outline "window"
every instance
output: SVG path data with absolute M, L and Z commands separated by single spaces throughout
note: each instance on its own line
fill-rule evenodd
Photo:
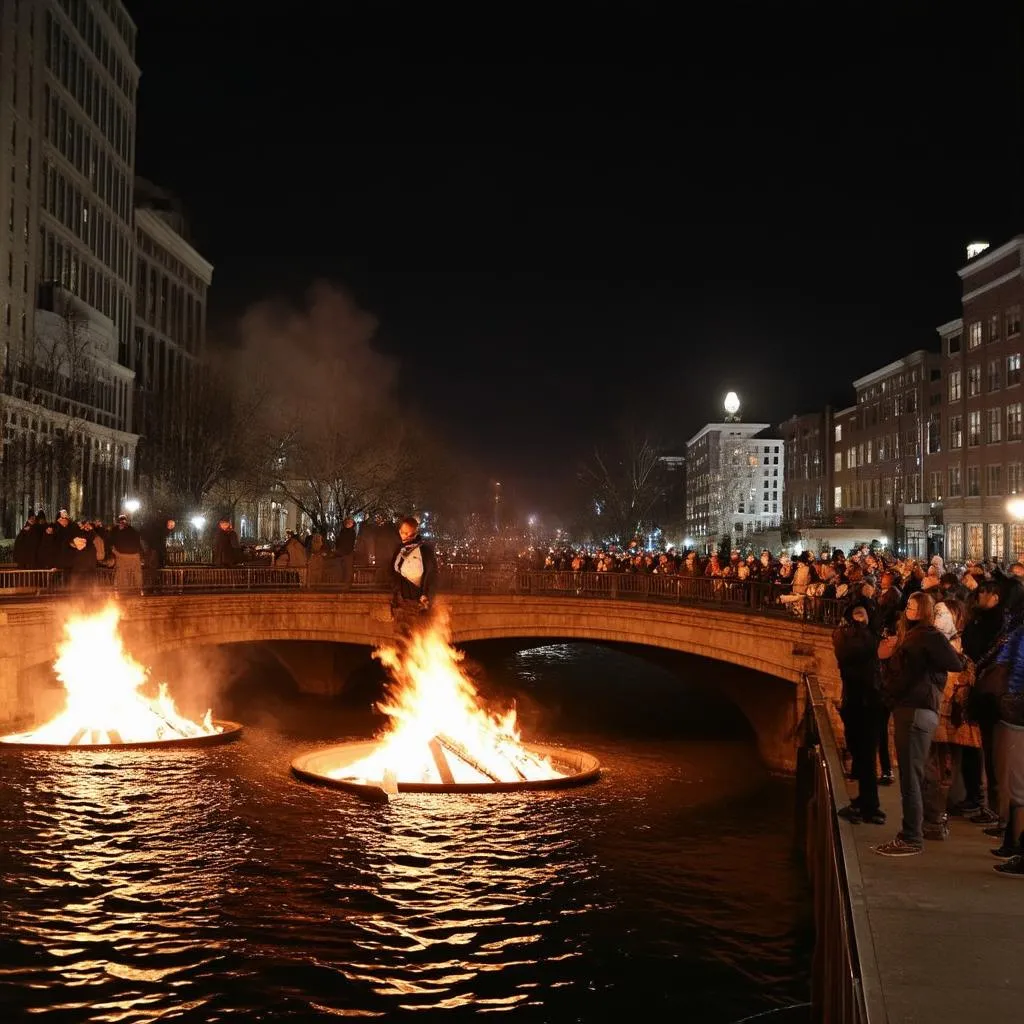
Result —
M 949 373 L 948 387 L 949 402 L 955 402 L 961 400 L 961 371 L 956 370 Z
M 963 445 L 963 433 L 962 416 L 957 415 L 950 418 L 950 445 L 951 449 L 960 449 Z
M 997 443 L 1001 441 L 1001 427 L 1002 417 L 1001 408 L 992 408 L 987 411 L 987 443 Z
M 967 525 L 967 545 L 966 558 L 973 560 L 980 560 L 984 557 L 983 546 L 984 532 L 983 525 L 979 523 L 972 523 Z
M 981 444 L 982 433 L 981 420 L 981 410 L 975 410 L 968 413 L 968 447 L 975 447 Z
M 1020 352 L 1007 357 L 1006 387 L 1019 384 L 1021 379 L 1021 357 Z
M 976 465 L 968 466 L 967 481 L 967 497 L 979 497 L 981 493 L 980 482 L 981 473 L 980 467 Z
M 982 323 L 978 320 L 969 325 L 969 349 L 973 349 L 979 347 L 982 343 Z
M 834 470 L 837 472 L 842 470 L 842 453 L 838 451 L 834 453 Z
M 959 354 L 961 347 L 961 336 L 958 336 L 949 337 L 947 350 L 949 355 Z
M 968 396 L 971 397 L 981 394 L 981 364 L 974 364 L 968 367 L 968 377 L 967 382 L 968 392 Z
M 842 424 L 835 424 L 835 442 L 842 442 Z
M 929 501 L 941 501 L 943 496 L 943 488 L 942 483 L 943 479 L 943 475 L 941 471 L 931 471 L 930 478 Z
M 949 497 L 958 497 L 962 496 L 962 482 L 961 467 L 957 466 L 949 467 L 948 476 L 949 482 L 948 493 Z
M 937 412 L 930 413 L 927 429 L 927 454 L 935 454 L 941 451 L 941 414 Z M 1000 420 L 1001 422 L 1001 410 L 997 410 Z
M 1024 464 L 1018 462 L 1014 462 L 1007 465 L 1007 483 L 1006 492 L 1011 495 L 1021 493 L 1024 488 Z
M 947 529 L 947 561 L 959 562 L 963 560 L 963 526 L 960 524 L 950 524 Z
M 988 389 L 990 393 L 999 390 L 1001 386 L 1001 360 L 997 359 L 990 361 L 988 365 Z
M 1021 330 L 1021 307 L 1018 305 L 1010 307 L 1005 313 L 1006 333 L 1007 338 L 1019 335 Z
M 989 524 L 989 540 L 988 551 L 989 557 L 997 561 L 1002 561 L 1004 558 L 1004 526 L 1000 523 Z
M 988 465 L 986 476 L 987 494 L 990 496 L 1002 496 L 1002 491 L 1001 471 L 1002 466 L 998 464 Z
M 842 487 L 837 485 L 834 489 L 834 509 L 842 509 Z
M 988 340 L 991 342 L 998 341 L 1000 334 L 1000 317 L 997 313 L 989 317 L 988 324 Z
M 1007 416 L 1007 440 L 1020 440 L 1022 436 L 1022 403 L 1015 403 L 1007 406 L 1006 410 Z
M 1010 528 L 1010 550 L 1007 556 L 1008 559 L 1019 560 L 1024 556 L 1024 525 L 1018 524 L 1012 524 Z

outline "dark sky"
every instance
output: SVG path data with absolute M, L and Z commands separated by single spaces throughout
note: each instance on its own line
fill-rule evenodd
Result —
M 752 57 L 728 33 L 660 44 L 655 24 L 647 48 L 621 47 L 625 62 L 467 63 L 472 47 L 388 49 L 352 27 L 349 4 L 328 5 L 316 21 L 260 20 L 228 4 L 128 4 L 139 26 L 138 171 L 179 194 L 191 213 L 198 247 L 215 265 L 213 312 L 229 319 L 252 302 L 326 277 L 347 284 L 381 320 L 379 347 L 400 357 L 403 394 L 470 450 L 489 474 L 535 483 L 565 473 L 619 422 L 654 422 L 666 436 L 681 441 L 718 413 L 723 392 L 735 388 L 745 400 L 745 418 L 772 421 L 852 397 L 848 382 L 915 348 L 933 346 L 935 326 L 959 314 L 957 269 L 969 240 L 1002 241 L 1022 229 L 1020 23 L 870 23 L 842 28 L 767 27 Z

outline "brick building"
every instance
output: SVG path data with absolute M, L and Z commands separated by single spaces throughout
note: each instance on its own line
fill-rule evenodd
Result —
M 962 284 L 962 317 L 939 327 L 945 383 L 942 417 L 937 417 L 937 443 L 926 456 L 927 498 L 942 505 L 945 528 L 945 554 L 951 561 L 988 557 L 1008 561 L 1024 557 L 1024 521 L 1013 515 L 1012 497 L 1024 494 L 1024 392 L 1021 375 L 1022 341 L 1021 321 L 1024 304 L 1024 234 L 1000 246 L 983 250 L 958 271 Z
M 863 540 L 875 539 L 913 557 L 923 557 L 934 547 L 941 530 L 926 491 L 924 454 L 929 442 L 929 427 L 933 414 L 942 408 L 942 356 L 919 349 L 853 382 L 857 404 L 833 414 L 833 504 L 836 524 L 863 535 Z
M 779 432 L 783 440 L 785 456 L 784 465 L 785 480 L 784 487 L 783 520 L 784 532 L 789 534 L 812 530 L 833 523 L 833 411 L 829 406 L 822 411 L 793 416 L 779 425 Z

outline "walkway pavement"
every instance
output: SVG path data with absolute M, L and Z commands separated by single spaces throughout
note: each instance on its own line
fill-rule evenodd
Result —
M 1024 877 L 1006 877 L 992 869 L 999 861 L 989 852 L 1001 842 L 984 834 L 981 827 L 953 818 L 951 838 L 943 842 L 926 841 L 923 855 L 891 859 L 874 854 L 872 847 L 894 836 L 900 824 L 899 786 L 881 787 L 882 804 L 890 822 L 885 826 L 840 824 L 847 866 L 870 1024 L 958 1024 L 975 1020 L 989 1024 L 1019 1024 L 1024 1018 Z

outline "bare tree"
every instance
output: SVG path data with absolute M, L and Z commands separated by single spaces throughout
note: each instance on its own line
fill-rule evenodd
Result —
M 660 450 L 647 434 L 626 430 L 615 444 L 603 450 L 596 448 L 591 458 L 580 467 L 579 476 L 585 497 L 593 514 L 590 520 L 595 537 L 613 537 L 622 544 L 645 534 L 653 524 L 652 512 L 665 493 L 667 482 L 660 461 Z

